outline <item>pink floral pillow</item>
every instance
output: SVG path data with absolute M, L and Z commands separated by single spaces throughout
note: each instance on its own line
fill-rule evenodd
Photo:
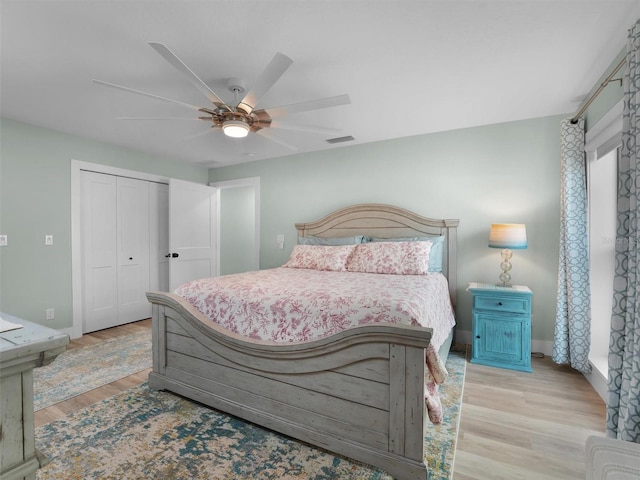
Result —
M 411 275 L 423 275 L 428 273 L 429 261 L 429 255 L 432 243 L 428 241 L 416 241 L 412 242 L 375 242 L 356 245 L 355 250 L 347 265 L 347 270 L 353 272 Z
M 310 269 L 330 271 L 345 271 L 347 262 L 357 245 L 328 246 L 306 245 L 294 245 L 291 255 L 287 263 L 283 266 L 289 268 L 295 268 Z

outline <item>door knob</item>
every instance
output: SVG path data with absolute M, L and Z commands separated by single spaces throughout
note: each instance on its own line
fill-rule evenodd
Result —
M 172 258 L 176 258 L 180 256 L 179 255 L 178 253 L 172 253 L 171 256 Z
M 133 257 L 129 257 L 129 260 L 133 260 Z

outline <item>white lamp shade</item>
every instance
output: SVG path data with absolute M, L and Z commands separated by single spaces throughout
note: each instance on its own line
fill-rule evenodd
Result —
M 222 127 L 223 131 L 227 136 L 235 138 L 242 138 L 247 136 L 249 132 L 249 128 L 247 124 L 239 120 L 228 120 L 223 123 Z
M 527 249 L 527 240 L 525 224 L 492 224 L 490 229 L 489 242 L 488 246 L 492 248 L 513 249 Z

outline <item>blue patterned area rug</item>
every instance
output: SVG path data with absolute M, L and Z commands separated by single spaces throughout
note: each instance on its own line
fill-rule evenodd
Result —
M 36 479 L 119 479 L 211 479 L 256 480 L 277 479 L 300 480 L 369 479 L 390 480 L 390 476 L 384 472 L 310 446 L 187 400 L 167 392 L 150 391 L 146 383 L 72 414 L 62 420 L 36 428 L 36 447 L 50 459 L 50 463 L 38 471 Z M 466 365 L 464 352 L 452 352 L 447 363 L 450 377 L 441 389 L 445 420 L 439 425 L 429 425 L 425 439 L 427 450 L 426 460 L 430 470 L 429 480 L 447 480 L 451 478 Z
M 151 330 L 145 330 L 109 340 L 93 345 L 71 349 L 64 352 L 56 358 L 54 362 L 44 367 L 34 369 L 34 410 L 39 410 L 141 371 L 152 367 Z

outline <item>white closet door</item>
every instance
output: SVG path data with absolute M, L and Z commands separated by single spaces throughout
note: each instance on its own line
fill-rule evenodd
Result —
M 117 246 L 118 256 L 118 291 L 119 307 L 117 325 L 151 317 L 151 306 L 145 295 L 150 286 L 150 273 L 149 250 L 150 233 L 149 224 L 149 182 L 145 181 L 121 177 L 117 177 L 117 208 L 118 230 Z
M 149 183 L 150 193 L 150 290 L 155 291 L 169 291 L 169 229 L 168 225 L 169 207 L 169 196 L 168 185 L 156 183 Z
M 105 328 L 118 318 L 117 252 L 116 247 L 117 229 L 116 206 L 116 177 L 91 172 L 81 171 L 81 205 L 83 296 L 83 331 L 88 332 Z
M 218 275 L 217 256 L 217 189 L 205 185 L 179 180 L 170 179 L 169 188 L 169 240 L 171 256 L 169 269 L 170 273 L 170 290 L 172 291 L 181 284 L 190 280 Z

